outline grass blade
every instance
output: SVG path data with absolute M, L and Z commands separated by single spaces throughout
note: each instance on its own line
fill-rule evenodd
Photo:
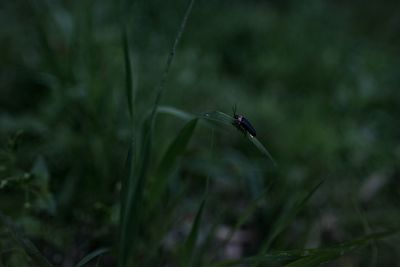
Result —
M 259 254 L 260 255 L 262 255 L 266 253 L 272 243 L 293 221 L 297 215 L 303 208 L 308 201 L 314 194 L 321 185 L 323 184 L 324 180 L 321 180 L 317 185 L 312 188 L 298 203 L 294 208 L 289 210 L 288 212 L 284 212 L 277 220 L 275 224 L 272 228 L 272 232 L 269 237 L 264 243 Z
M 231 116 L 219 111 L 212 111 L 214 112 L 205 113 L 200 116 L 204 119 L 213 121 L 218 122 L 223 124 L 232 126 L 232 123 L 234 120 L 233 116 L 232 118 Z
M 162 113 L 171 115 L 184 120 L 190 120 L 196 118 L 196 116 L 185 111 L 178 109 L 174 107 L 168 106 L 159 106 L 157 110 L 158 113 Z
M 172 64 L 176 51 L 177 47 L 179 43 L 186 26 L 188 19 L 194 4 L 195 0 L 190 0 L 189 4 L 187 8 L 182 21 L 179 28 L 173 44 L 170 52 L 167 59 L 166 65 L 164 70 L 163 75 L 158 87 L 156 99 L 152 114 L 152 118 L 153 118 L 160 101 L 163 92 L 166 84 L 170 68 Z
M 53 266 L 41 253 L 31 241 L 24 237 L 23 236 L 18 230 L 14 223 L 7 217 L 1 213 L 0 214 L 0 221 L 5 225 L 19 245 L 27 254 L 38 266 L 49 267 L 53 267 Z
M 261 204 L 265 200 L 265 196 L 269 191 L 272 187 L 273 186 L 270 186 L 266 189 L 265 189 L 263 193 L 256 199 L 253 202 L 242 214 L 239 218 L 239 219 L 231 231 L 228 236 L 224 241 L 222 246 L 224 247 L 229 243 L 233 236 L 247 221 L 250 217 Z
M 101 255 L 110 251 L 110 249 L 106 248 L 100 248 L 102 249 L 98 249 L 92 252 L 87 255 L 74 266 L 77 267 L 82 267 L 84 266 L 92 260 Z
M 212 267 L 226 267 L 235 266 L 243 264 L 254 264 L 287 261 L 293 261 L 284 266 L 289 267 L 319 266 L 324 263 L 334 260 L 349 252 L 362 248 L 373 242 L 386 238 L 398 233 L 400 229 L 397 229 L 388 231 L 366 235 L 360 238 L 345 242 L 335 246 L 325 248 L 281 251 L 274 251 L 253 257 L 249 257 L 237 260 L 231 260 L 225 261 L 212 265 Z
M 165 86 L 173 59 L 177 48 L 193 6 L 195 0 L 191 0 L 185 14 L 170 52 L 168 56 L 163 75 L 157 89 L 157 93 L 151 114 L 144 122 L 142 128 L 142 139 L 140 151 L 140 161 L 137 161 L 137 165 L 136 168 L 137 172 L 133 173 L 133 167 L 129 168 L 128 178 L 129 177 L 128 183 L 123 181 L 122 186 L 129 186 L 127 189 L 122 188 L 122 193 L 126 192 L 126 197 L 123 195 L 121 200 L 127 203 L 121 203 L 121 207 L 124 207 L 124 211 L 122 211 L 121 232 L 120 239 L 121 237 L 120 247 L 119 266 L 123 267 L 128 266 L 132 257 L 132 253 L 128 253 L 133 249 L 136 237 L 138 233 L 143 211 L 141 208 L 143 200 L 143 193 L 146 182 L 148 168 L 150 160 L 153 132 L 156 114 Z M 135 151 L 131 148 L 131 155 Z M 132 165 L 133 161 L 128 164 Z
M 198 119 L 193 119 L 186 124 L 180 131 L 177 136 L 169 146 L 161 161 L 161 162 L 155 174 L 156 181 L 153 186 L 151 194 L 152 198 L 150 204 L 150 210 L 153 210 L 155 206 L 161 198 L 166 187 L 168 182 L 168 178 L 177 162 L 178 157 L 183 154 L 193 134 L 197 124 Z
M 120 233 L 119 242 L 120 240 L 119 249 L 119 260 L 120 266 L 125 266 L 123 265 L 127 260 L 130 246 L 130 242 L 132 241 L 130 234 L 129 220 L 128 219 L 129 212 L 132 208 L 132 202 L 134 186 L 135 181 L 134 170 L 134 161 L 133 156 L 134 146 L 132 141 L 131 143 L 128 152 L 127 158 L 125 164 L 125 170 L 124 175 L 122 179 L 121 190 L 121 195 L 120 199 L 121 203 L 120 218 Z
M 194 119 L 187 123 L 184 127 L 179 133 L 178 135 L 170 145 L 167 150 L 164 156 L 156 173 L 156 176 L 159 177 L 167 176 L 171 171 L 176 162 L 177 158 L 185 151 L 186 147 L 192 136 L 196 126 L 198 119 Z
M 235 119 L 231 116 L 225 113 L 218 111 L 212 111 L 214 112 L 205 113 L 200 116 L 201 118 L 212 121 L 221 123 L 227 125 L 233 126 L 232 124 L 234 120 Z M 272 156 L 262 143 L 255 137 L 247 133 L 246 136 L 255 146 L 261 153 L 270 159 L 275 166 L 277 166 L 276 162 Z
M 197 211 L 195 219 L 192 225 L 190 233 L 184 245 L 181 257 L 182 262 L 181 265 L 182 267 L 186 267 L 191 265 L 191 260 L 198 236 L 200 227 L 200 223 L 202 216 L 206 200 L 207 194 L 206 192 L 206 195 L 202 201 Z
M 133 86 L 132 71 L 131 54 L 130 56 L 129 42 L 127 30 L 126 28 L 122 31 L 123 49 L 124 60 L 125 68 L 125 85 L 129 114 L 132 121 L 133 119 Z
M 275 167 L 277 164 L 273 157 L 272 156 L 269 152 L 259 140 L 255 137 L 249 134 L 246 134 L 247 137 L 259 150 L 260 151 L 271 160 Z
M 325 249 L 316 249 L 308 250 L 308 254 L 312 255 L 297 260 L 286 265 L 286 267 L 297 267 L 308 266 L 312 267 L 315 266 L 319 266 L 324 263 L 337 259 L 346 253 L 362 248 L 366 246 L 372 242 L 382 239 L 395 234 L 399 232 L 399 229 L 394 230 L 377 233 L 372 234 L 347 242 L 346 242 L 334 247 Z
M 339 253 L 335 251 L 328 251 L 330 252 L 326 252 L 318 254 L 314 256 L 307 257 L 299 259 L 292 263 L 285 265 L 287 267 L 302 267 L 306 266 L 308 267 L 319 266 L 324 263 L 326 263 L 340 257 L 340 253 Z
M 122 199 L 126 201 L 126 203 L 120 205 L 125 208 L 121 216 L 123 216 L 121 237 L 120 252 L 120 266 L 129 266 L 130 260 L 132 260 L 132 252 L 137 235 L 139 231 L 140 221 L 143 211 L 141 210 L 143 199 L 143 194 L 150 157 L 150 151 L 152 135 L 150 128 L 151 128 L 149 119 L 147 119 L 144 124 L 143 129 L 143 140 L 141 150 L 141 159 L 138 163 L 134 173 L 133 168 L 134 163 L 131 156 L 129 157 L 128 168 L 127 172 L 128 176 L 128 181 L 122 184 L 128 188 L 121 190 L 126 191 L 127 196 Z M 133 155 L 133 147 L 128 154 Z

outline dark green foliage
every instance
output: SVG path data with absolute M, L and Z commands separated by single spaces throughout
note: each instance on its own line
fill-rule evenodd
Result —
M 17 243 L 29 257 L 37 266 L 50 267 L 54 266 L 43 256 L 43 255 L 30 240 L 26 239 L 17 229 L 16 225 L 14 225 L 12 221 L 1 213 L 0 214 L 0 218 L 1 224 L 7 228 L 11 233 L 11 234 Z
M 386 229 L 398 229 L 400 156 L 398 119 L 400 115 L 398 14 L 400 6 L 397 1 L 253 1 L 142 1 L 75 1 L 15 0 L 0 3 L 0 79 L 0 212 L 0 266 L 110 266 L 304 266 L 318 266 L 327 262 L 341 266 L 395 266 L 399 261 L 399 235 Z M 257 131 L 257 139 L 245 136 L 232 126 L 231 108 L 236 104 Z M 204 195 L 205 180 L 209 188 Z
M 245 258 L 235 261 L 225 261 L 211 266 L 214 267 L 221 267 L 236 266 L 245 263 L 260 263 L 287 262 L 291 262 L 284 265 L 285 267 L 316 266 L 320 266 L 321 264 L 329 262 L 355 250 L 362 248 L 374 241 L 378 241 L 394 234 L 398 233 L 399 229 L 393 230 L 367 235 L 357 239 L 327 248 L 310 249 L 300 250 L 274 251 L 254 257 Z

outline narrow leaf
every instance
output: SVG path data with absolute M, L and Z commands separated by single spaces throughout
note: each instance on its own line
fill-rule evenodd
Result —
M 213 121 L 218 122 L 223 124 L 232 126 L 232 123 L 234 120 L 235 119 L 231 116 L 219 111 L 212 111 L 214 112 L 205 113 L 200 116 L 204 119 Z
M 146 182 L 147 174 L 151 157 L 151 150 L 153 135 L 153 130 L 157 111 L 165 86 L 169 72 L 177 47 L 182 35 L 195 0 L 191 0 L 178 30 L 176 37 L 169 54 L 167 60 L 163 74 L 159 84 L 156 90 L 156 98 L 150 115 L 144 122 L 142 129 L 142 136 L 140 152 L 140 160 L 137 161 L 136 170 L 134 176 L 132 170 L 130 173 L 133 182 L 132 185 L 126 183 L 122 186 L 130 185 L 129 186 L 126 190 L 126 196 L 121 199 L 127 203 L 121 205 L 125 209 L 122 214 L 123 219 L 121 229 L 121 236 L 119 262 L 119 267 L 124 267 L 128 266 L 132 257 L 132 249 L 134 246 L 138 233 L 143 211 L 142 207 L 143 201 L 143 193 Z M 126 45 L 123 45 L 127 48 L 128 44 L 125 41 Z M 125 56 L 127 63 L 129 58 Z
M 123 264 L 127 261 L 130 245 L 131 238 L 130 231 L 129 221 L 127 216 L 133 205 L 132 200 L 134 192 L 133 193 L 135 181 L 134 163 L 133 154 L 134 146 L 133 142 L 131 142 L 125 164 L 125 170 L 122 178 L 120 200 L 121 204 L 120 217 L 120 229 L 119 242 L 120 240 L 119 249 L 119 262 L 120 266 L 124 266 Z
M 260 205 L 265 199 L 265 196 L 269 191 L 272 187 L 273 186 L 269 186 L 258 198 L 254 200 L 252 204 L 246 209 L 244 211 L 235 225 L 231 231 L 229 235 L 223 243 L 223 247 L 224 247 L 229 243 L 233 236 L 247 221 L 254 212 Z
M 270 263 L 294 260 L 294 261 L 284 266 L 287 267 L 319 266 L 322 264 L 336 259 L 347 253 L 367 246 L 370 242 L 374 242 L 380 240 L 398 233 L 400 229 L 394 229 L 396 230 L 387 231 L 368 235 L 330 247 L 313 249 L 279 251 L 273 251 L 262 255 L 244 258 L 237 260 L 233 260 L 223 261 L 210 266 L 215 267 L 225 267 L 236 266 L 245 264 L 264 263 Z
M 231 116 L 222 112 L 218 111 L 212 111 L 214 112 L 205 113 L 200 116 L 201 118 L 212 121 L 221 123 L 223 124 L 232 126 L 235 119 Z M 272 156 L 269 152 L 259 140 L 255 137 L 247 133 L 246 136 L 255 146 L 261 153 L 269 158 L 275 166 L 277 166 L 276 162 Z
M 106 248 L 100 248 L 102 249 L 98 249 L 92 252 L 87 255 L 74 266 L 77 267 L 82 267 L 84 266 L 92 260 L 101 255 L 106 253 L 110 251 L 110 249 Z
M 128 104 L 128 105 L 129 114 L 132 121 L 133 117 L 133 89 L 132 72 L 132 68 L 129 42 L 127 30 L 125 27 L 122 34 L 123 44 L 123 50 L 125 69 L 125 82 L 126 96 Z
M 249 134 L 246 134 L 247 138 L 257 147 L 259 151 L 270 159 L 275 166 L 277 166 L 277 164 L 273 157 L 272 156 L 269 152 L 259 140 L 255 137 Z
M 362 248 L 366 246 L 370 243 L 387 237 L 398 233 L 399 229 L 394 230 L 377 233 L 372 234 L 350 241 L 341 244 L 337 246 L 325 249 L 314 249 L 308 250 L 310 256 L 305 257 L 297 260 L 286 265 L 286 267 L 297 267 L 308 266 L 312 267 L 315 266 L 319 266 L 324 263 L 326 263 L 339 258 L 346 253 Z
M 173 170 L 179 156 L 183 154 L 194 132 L 198 119 L 193 119 L 184 126 L 180 131 L 177 136 L 169 146 L 161 161 L 161 162 L 155 174 L 156 181 L 153 186 L 151 196 L 153 197 L 151 198 L 150 211 L 158 203 L 166 187 L 168 182 L 168 178 Z
M 324 181 L 325 180 L 322 180 L 308 192 L 305 197 L 302 198 L 294 208 L 290 210 L 286 213 L 283 213 L 277 220 L 269 237 L 264 243 L 260 252 L 259 255 L 262 255 L 266 253 L 272 243 L 294 220 L 297 215 L 303 208 L 308 201 L 314 194 Z
M 162 113 L 171 115 L 184 120 L 190 120 L 196 118 L 196 116 L 185 111 L 178 109 L 174 107 L 168 106 L 159 106 L 157 110 L 158 113 Z
M 206 196 L 202 201 L 199 207 L 194 221 L 192 225 L 190 233 L 184 245 L 183 251 L 182 254 L 182 262 L 181 267 L 186 267 L 191 265 L 191 260 L 198 236 L 200 227 L 200 223 L 204 208 L 206 200 Z

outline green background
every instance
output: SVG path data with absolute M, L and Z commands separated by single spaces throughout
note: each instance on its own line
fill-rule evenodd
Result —
M 257 131 L 257 137 L 267 148 L 277 162 L 276 167 L 233 127 L 199 122 L 184 153 L 171 165 L 165 193 L 156 197 L 149 188 L 160 182 L 157 170 L 168 146 L 186 123 L 174 114 L 158 114 L 155 122 L 152 146 L 138 221 L 138 233 L 130 248 L 132 260 L 138 266 L 177 266 L 184 260 L 181 252 L 204 193 L 206 180 L 209 180 L 208 194 L 192 255 L 192 266 L 204 266 L 227 259 L 226 248 L 218 236 L 220 229 L 233 229 L 236 223 L 247 217 L 237 232 L 244 235 L 234 256 L 243 258 L 257 254 L 276 228 L 286 226 L 269 245 L 274 250 L 285 250 L 328 247 L 369 234 L 398 227 L 400 202 L 400 131 L 398 126 L 400 115 L 400 37 L 400 4 L 396 1 L 219 1 L 195 2 L 171 67 L 160 103 L 196 115 L 218 110 L 231 115 L 233 106 L 237 105 L 237 112 L 249 119 Z M 188 4 L 184 0 L 166 1 L 53 1 L 37 0 L 33 1 L 3 1 L 0 5 L 0 204 L 0 211 L 8 216 L 54 266 L 71 266 L 94 249 L 108 247 L 112 250 L 100 258 L 98 266 L 114 266 L 118 263 L 120 195 L 129 143 L 133 140 L 136 162 L 145 157 L 139 147 L 143 142 L 143 122 L 153 107 L 165 64 Z M 392 236 L 341 257 L 330 266 L 395 266 L 399 263 L 400 241 L 398 236 Z M 7 228 L 0 227 L 0 266 L 32 266 L 32 261 L 18 246 Z M 126 27 L 132 68 L 133 120 L 129 117 L 122 34 Z M 325 181 L 297 213 L 295 207 L 320 180 Z M 276 261 L 267 266 L 280 266 L 290 261 Z

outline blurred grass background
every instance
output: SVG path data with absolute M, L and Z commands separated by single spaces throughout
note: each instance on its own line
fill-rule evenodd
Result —
M 271 249 L 282 250 L 327 247 L 371 233 L 399 226 L 400 214 L 399 158 L 400 76 L 400 4 L 396 1 L 229 1 L 196 2 L 174 59 L 161 103 L 194 114 L 218 110 L 230 114 L 233 106 L 250 120 L 257 130 L 257 137 L 270 151 L 278 163 L 276 168 L 236 130 L 228 127 L 212 130 L 199 124 L 184 154 L 174 166 L 163 199 L 156 199 L 146 187 L 143 193 L 144 203 L 152 203 L 154 209 L 142 214 L 137 241 L 132 247 L 135 266 L 178 266 L 181 249 L 202 199 L 207 177 L 210 184 L 191 265 L 208 266 L 211 262 L 256 255 L 278 221 L 323 178 L 324 182 L 282 233 L 271 243 Z M 99 266 L 116 266 L 117 258 L 121 179 L 132 133 L 136 131 L 134 147 L 141 146 L 140 131 L 144 119 L 153 107 L 157 84 L 161 80 L 166 59 L 187 6 L 188 1 L 67 1 L 33 0 L 29 1 L 3 1 L 0 5 L 0 164 L 0 211 L 10 217 L 50 262 L 57 266 L 72 266 L 91 251 L 103 247 L 112 247 L 112 251 L 99 259 Z M 400 238 L 393 236 L 357 252 L 348 254 L 327 266 L 399 266 Z M 155 125 L 153 148 L 149 164 L 149 188 L 158 183 L 157 168 L 167 148 L 185 123 L 174 116 L 158 114 Z M 0 228 L 0 266 L 32 266 L 30 261 L 16 245 L 6 228 Z M 121 24 L 126 26 L 131 56 L 134 115 L 131 127 L 125 90 L 125 72 Z M 248 218 L 225 244 L 223 238 L 247 212 Z

